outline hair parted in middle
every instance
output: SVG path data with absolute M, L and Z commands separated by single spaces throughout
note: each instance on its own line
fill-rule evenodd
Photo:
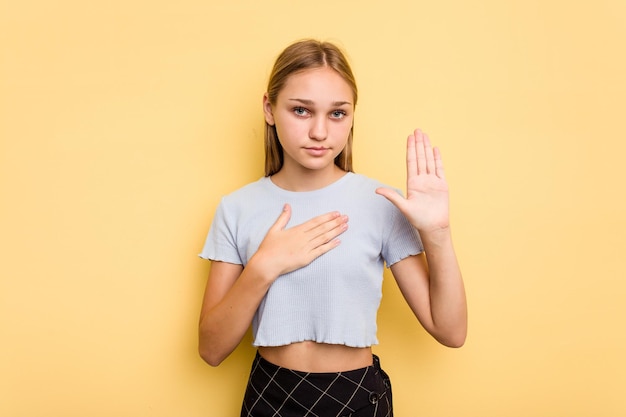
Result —
M 337 72 L 348 84 L 353 91 L 354 106 L 356 106 L 358 92 L 355 79 L 350 66 L 342 50 L 332 43 L 310 39 L 306 39 L 294 43 L 283 50 L 276 60 L 269 78 L 267 93 L 268 100 L 271 105 L 275 105 L 278 95 L 285 85 L 289 76 L 305 70 L 327 67 Z M 282 145 L 279 143 L 276 127 L 265 122 L 265 135 L 264 139 L 265 153 L 265 176 L 275 175 L 282 167 L 284 158 Z M 347 172 L 352 172 L 352 152 L 353 128 L 351 127 L 346 145 L 340 154 L 335 159 L 335 165 Z

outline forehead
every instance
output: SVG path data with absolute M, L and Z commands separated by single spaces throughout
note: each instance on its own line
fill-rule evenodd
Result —
M 288 98 L 311 99 L 315 101 L 346 101 L 353 102 L 353 90 L 348 83 L 341 75 L 331 68 L 325 67 L 320 68 L 310 69 L 292 74 L 288 77 L 284 87 L 279 94 L 279 98 Z

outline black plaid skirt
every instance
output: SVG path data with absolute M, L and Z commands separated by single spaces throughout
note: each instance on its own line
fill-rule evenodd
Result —
M 311 373 L 296 371 L 280 367 L 264 360 L 257 351 L 253 364 L 242 407 L 241 417 L 393 417 L 391 384 L 388 375 L 381 369 L 379 359 L 375 354 L 372 366 L 344 372 L 330 373 Z

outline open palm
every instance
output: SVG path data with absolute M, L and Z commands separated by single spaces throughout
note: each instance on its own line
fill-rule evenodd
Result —
M 407 138 L 407 154 L 406 158 L 407 170 L 407 194 L 406 199 L 389 188 L 380 188 L 375 191 L 391 201 L 405 215 L 412 225 L 422 232 L 433 231 L 449 227 L 449 194 L 440 152 L 437 148 L 433 148 L 427 135 L 420 130 L 417 130 Z

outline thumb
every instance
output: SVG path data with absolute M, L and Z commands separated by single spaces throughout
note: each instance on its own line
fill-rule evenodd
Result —
M 380 195 L 384 197 L 397 207 L 400 208 L 403 204 L 405 199 L 397 191 L 387 188 L 382 187 L 376 189 L 375 192 Z
M 289 204 L 285 204 L 281 213 L 275 223 L 273 224 L 272 229 L 278 230 L 282 230 L 285 228 L 289 221 L 291 216 L 291 208 Z

